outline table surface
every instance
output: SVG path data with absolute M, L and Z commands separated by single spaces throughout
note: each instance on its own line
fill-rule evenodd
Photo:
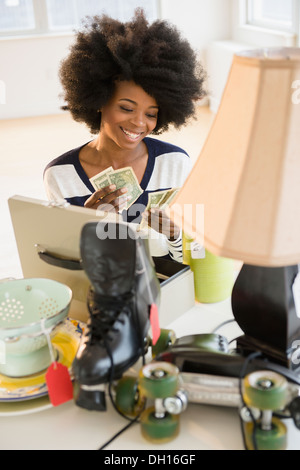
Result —
M 19 449 L 40 450 L 95 450 L 100 448 L 108 442 L 111 438 L 129 423 L 115 411 L 108 398 L 106 412 L 87 411 L 78 407 L 71 401 L 54 408 L 42 399 L 38 402 L 34 400 L 39 405 L 27 404 L 25 409 L 11 408 L 0 407 L 0 449 L 5 450 Z M 181 450 L 243 450 L 243 443 L 238 410 L 234 408 L 206 405 L 190 404 L 180 417 L 180 433 L 173 441 L 159 445 L 150 443 L 143 438 L 140 432 L 139 424 L 135 423 L 104 448 L 109 451 L 118 450 L 176 451 Z M 175 332 L 178 337 L 190 334 L 210 333 L 218 326 L 233 318 L 231 310 L 230 299 L 216 304 L 198 304 L 175 321 L 170 326 Z M 300 435 L 290 419 L 285 422 L 288 428 L 288 450 L 300 450 Z M 240 335 L 241 331 L 235 322 L 222 325 L 218 333 L 224 335 L 229 341 Z

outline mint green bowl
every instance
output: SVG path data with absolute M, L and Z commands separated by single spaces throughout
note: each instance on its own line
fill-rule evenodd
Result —
M 19 377 L 26 376 L 40 372 L 51 364 L 51 356 L 47 340 L 44 331 L 49 332 L 50 337 L 54 335 L 58 326 L 64 321 L 68 314 L 72 297 L 72 290 L 65 285 L 49 279 L 33 278 L 8 281 L 0 284 L 0 343 L 2 354 L 0 358 L 0 373 L 12 377 Z

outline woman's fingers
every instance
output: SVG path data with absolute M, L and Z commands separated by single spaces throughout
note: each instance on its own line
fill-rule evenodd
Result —
M 104 210 L 108 210 L 112 211 L 113 210 L 117 211 L 125 205 L 127 199 L 126 194 L 128 190 L 126 188 L 116 189 L 116 185 L 110 185 L 95 191 L 86 201 L 84 206 L 88 208 L 96 209 L 100 208 Z
M 117 188 L 116 187 L 115 185 L 110 185 L 95 191 L 86 201 L 85 203 L 85 207 L 92 208 L 97 208 L 98 206 L 105 197 Z
M 164 211 L 157 209 L 152 208 L 151 210 L 143 213 L 143 217 L 147 222 L 150 227 L 154 230 L 165 235 L 169 240 L 176 240 L 180 235 L 180 229 L 167 215 Z

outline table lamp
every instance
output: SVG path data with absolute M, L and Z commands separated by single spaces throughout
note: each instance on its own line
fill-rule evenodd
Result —
M 171 218 L 215 255 L 243 261 L 243 265 L 232 292 L 232 308 L 234 316 L 244 334 L 237 341 L 238 348 L 245 354 L 255 351 L 261 351 L 272 360 L 294 370 L 299 367 L 298 350 L 300 343 L 300 309 L 297 310 L 297 292 L 300 298 L 298 267 L 300 260 L 300 105 L 296 99 L 296 86 L 300 77 L 300 48 L 269 49 L 246 51 L 235 55 L 220 106 L 207 139 L 190 175 L 170 207 Z M 197 223 L 197 209 L 200 204 L 204 206 L 204 225 Z

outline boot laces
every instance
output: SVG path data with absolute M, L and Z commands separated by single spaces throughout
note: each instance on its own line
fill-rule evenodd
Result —
M 116 323 L 124 324 L 124 319 L 119 317 L 122 312 L 129 314 L 130 310 L 129 303 L 132 297 L 132 294 L 117 297 L 93 296 L 92 301 L 88 303 L 88 307 L 91 317 L 91 321 L 88 326 L 89 328 L 89 344 L 104 343 L 107 347 L 107 342 L 113 340 L 114 333 L 116 333 L 120 330 L 116 327 Z

